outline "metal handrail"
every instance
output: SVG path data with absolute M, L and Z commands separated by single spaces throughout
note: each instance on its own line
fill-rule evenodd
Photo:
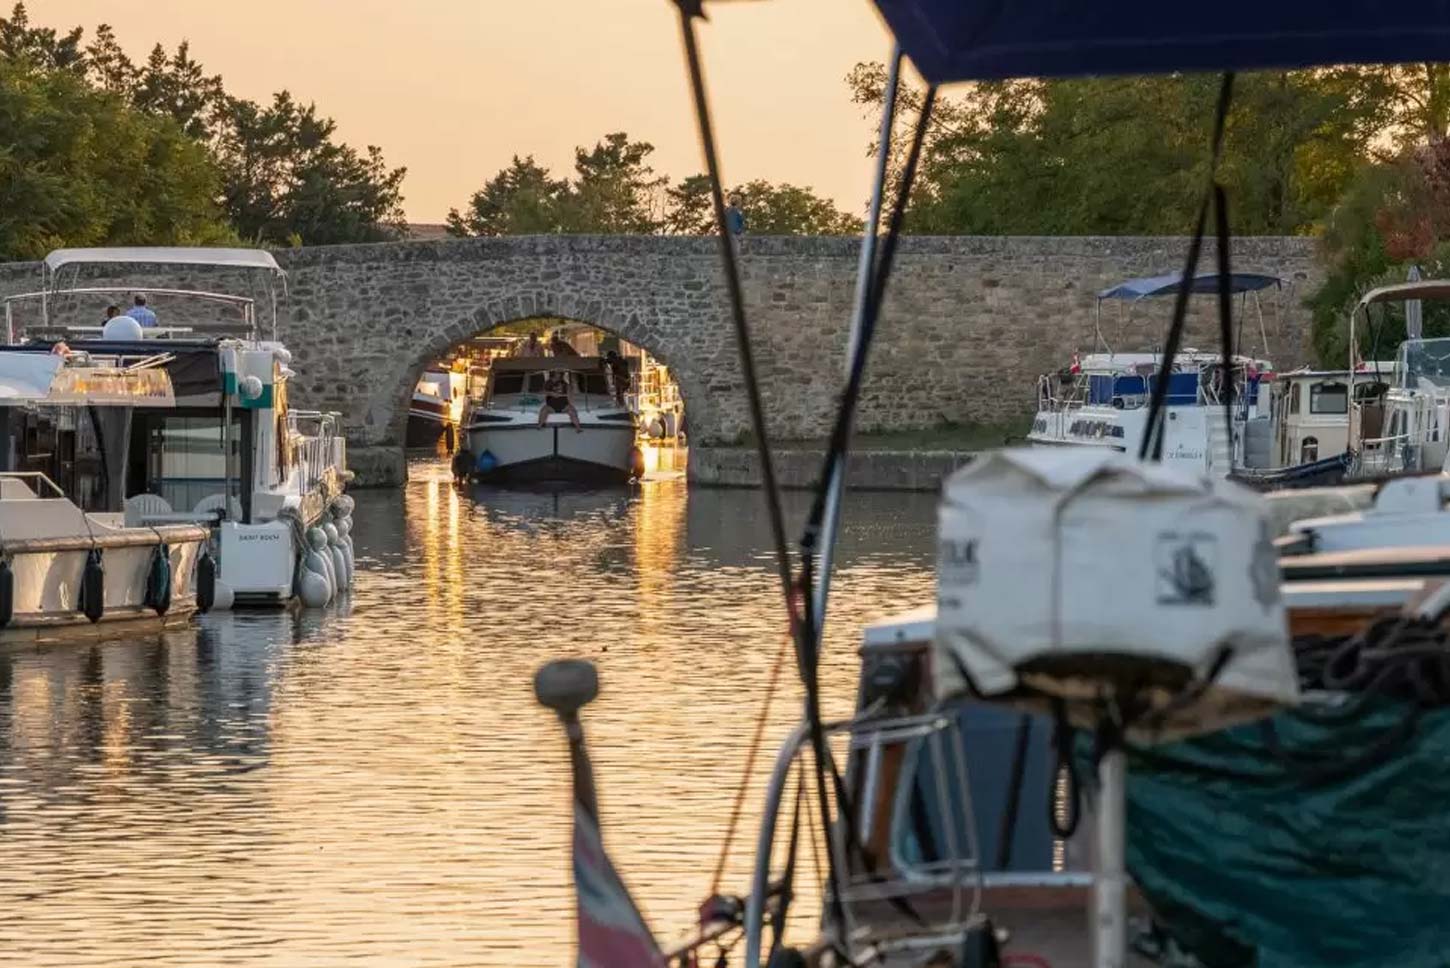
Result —
M 67 497 L 63 489 L 44 473 L 39 471 L 6 471 L 0 473 L 0 478 L 23 479 L 36 479 L 43 483 L 53 492 L 55 497 L 62 498 Z

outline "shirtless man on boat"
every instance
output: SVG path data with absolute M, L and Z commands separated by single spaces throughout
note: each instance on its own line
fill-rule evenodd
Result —
M 550 412 L 567 413 L 576 432 L 583 432 L 575 406 L 572 401 L 572 386 L 566 371 L 550 371 L 544 387 L 544 402 L 539 411 L 538 426 L 542 428 L 546 425 Z

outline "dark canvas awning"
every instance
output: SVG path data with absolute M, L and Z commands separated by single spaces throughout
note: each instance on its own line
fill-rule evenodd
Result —
M 1344 63 L 1395 63 L 1450 60 L 1450 2 L 1439 0 L 1416 4 L 1393 3 L 1382 0 L 1279 0 L 1269 3 L 1229 0 L 1210 5 L 1177 5 L 1138 0 L 874 0 L 878 8 L 917 69 L 932 83 L 1044 76 L 1111 75 L 1263 68 L 1285 68 Z
M 1134 300 L 1146 297 L 1177 293 L 1182 287 L 1183 273 L 1171 273 L 1166 275 L 1129 280 L 1101 291 L 1098 295 L 1098 299 L 1119 299 Z M 1229 278 L 1231 292 L 1238 293 L 1256 291 L 1283 284 L 1279 278 L 1271 275 L 1252 273 L 1232 273 Z M 1217 273 L 1204 273 L 1194 277 L 1191 287 L 1193 293 L 1217 293 L 1219 277 Z

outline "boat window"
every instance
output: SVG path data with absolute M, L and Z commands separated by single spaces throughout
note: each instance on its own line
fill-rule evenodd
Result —
M 910 741 L 892 807 L 890 852 L 894 867 L 921 875 L 946 873 L 966 861 L 987 870 L 1000 870 L 1002 815 L 1009 806 L 1014 749 L 1019 713 L 985 706 L 962 709 L 945 728 Z M 1049 799 L 1052 795 L 1050 724 L 1043 716 L 1031 718 L 1014 837 L 1005 869 L 1040 872 L 1076 867 L 1078 851 L 1053 838 L 1047 824 Z
M 497 395 L 523 393 L 525 373 L 499 373 L 494 376 L 493 393 Z
M 1335 382 L 1312 385 L 1310 392 L 1310 414 L 1346 414 L 1348 409 L 1348 393 L 1346 384 Z
M 582 372 L 577 374 L 578 381 L 576 385 L 584 394 L 599 395 L 608 395 L 609 391 L 605 375 L 602 371 L 597 372 Z
M 1288 407 L 1287 414 L 1292 415 L 1300 414 L 1300 385 L 1296 383 L 1290 385 L 1288 392 Z
M 1317 438 L 1313 436 L 1308 436 L 1302 441 L 1301 450 L 1301 463 L 1310 463 L 1318 460 L 1318 448 L 1319 446 Z
M 205 498 L 224 493 L 227 486 L 228 464 L 223 448 L 221 415 L 211 413 L 195 415 L 153 413 L 146 414 L 143 433 L 133 432 L 133 441 L 144 446 L 144 480 L 136 480 L 141 475 L 128 475 L 128 491 L 132 494 L 145 492 L 160 495 L 175 509 L 191 510 Z M 241 472 L 243 426 L 241 414 L 234 414 L 230 437 L 231 475 L 238 476 Z

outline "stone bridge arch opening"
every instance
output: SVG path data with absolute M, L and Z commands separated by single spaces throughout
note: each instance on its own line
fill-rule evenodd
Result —
M 688 454 L 687 392 L 670 360 L 670 351 L 635 333 L 627 335 L 605 322 L 568 316 L 539 314 L 486 324 L 462 339 L 445 332 L 408 350 L 409 365 L 399 395 L 393 438 L 403 443 L 406 458 L 448 456 L 465 444 L 458 428 L 469 407 L 482 404 L 493 359 L 525 353 L 603 358 L 611 352 L 620 354 L 628 373 L 628 383 L 619 387 L 619 398 L 639 416 L 640 442 L 648 473 L 684 473 Z M 531 337 L 538 341 L 531 350 L 528 344 Z M 611 372 L 610 387 L 618 385 Z

